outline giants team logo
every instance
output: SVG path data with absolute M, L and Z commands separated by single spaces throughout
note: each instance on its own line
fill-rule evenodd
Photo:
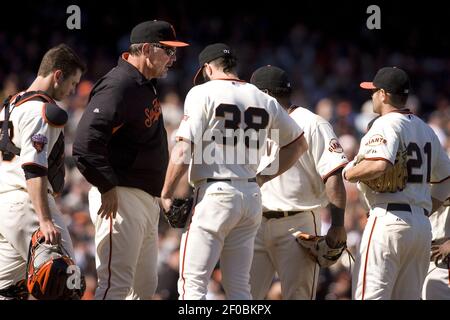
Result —
M 329 152 L 343 153 L 343 149 L 339 142 L 336 138 L 332 138 L 334 139 L 331 139 L 329 145 L 329 149 L 328 147 Z
M 386 144 L 387 142 L 387 141 L 383 136 L 379 134 L 376 134 L 369 138 L 369 139 L 365 144 L 365 146 L 377 146 L 382 144 Z
M 48 142 L 47 137 L 41 134 L 36 134 L 31 137 L 32 144 L 33 146 L 37 151 L 39 153 L 43 151 L 45 145 Z
M 145 123 L 146 127 L 151 127 L 159 118 L 161 114 L 161 108 L 159 100 L 155 98 L 152 103 L 153 104 L 152 108 L 146 108 L 144 112 L 145 112 L 145 118 L 146 116 Z

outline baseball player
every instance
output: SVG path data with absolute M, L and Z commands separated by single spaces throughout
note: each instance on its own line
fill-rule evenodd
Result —
M 96 262 L 98 281 L 98 287 L 95 294 L 95 299 L 150 299 L 157 289 L 158 226 L 160 207 L 157 199 L 161 192 L 168 161 L 167 135 L 164 125 L 155 79 L 165 77 L 169 68 L 176 60 L 176 48 L 189 45 L 177 40 L 173 26 L 166 21 L 144 21 L 134 27 L 131 33 L 129 50 L 119 58 L 118 65 L 96 83 L 92 91 L 89 102 L 79 123 L 73 147 L 73 155 L 82 174 L 94 186 L 89 193 L 89 205 L 91 218 L 95 225 Z
M 425 279 L 422 291 L 422 299 L 427 300 L 450 300 L 450 258 L 450 198 L 444 202 L 444 205 L 430 215 L 430 220 L 432 228 L 432 253 L 427 275 Z
M 62 100 L 74 91 L 85 68 L 83 64 L 74 52 L 67 45 L 60 45 L 49 50 L 44 56 L 40 65 L 37 77 L 27 90 L 17 94 L 5 103 L 0 114 L 1 139 L 0 146 L 2 157 L 0 168 L 0 298 L 14 299 L 18 284 L 25 276 L 29 247 L 32 234 L 39 228 L 43 234 L 47 244 L 56 244 L 60 242 L 73 258 L 73 248 L 69 233 L 60 212 L 56 206 L 54 196 L 62 192 L 64 181 L 64 140 L 63 127 L 67 119 L 67 113 L 55 104 L 55 100 Z
M 222 282 L 227 299 L 251 299 L 249 275 L 253 253 L 254 238 L 261 219 L 261 198 L 258 183 L 262 184 L 288 169 L 306 149 L 307 145 L 302 131 L 274 99 L 260 91 L 254 86 L 239 79 L 235 72 L 236 60 L 230 48 L 226 44 L 216 43 L 206 47 L 199 55 L 200 68 L 194 80 L 194 84 L 200 84 L 190 90 L 185 101 L 185 115 L 177 133 L 178 141 L 173 151 L 161 197 L 164 209 L 169 210 L 174 189 L 183 173 L 189 168 L 189 181 L 195 188 L 195 205 L 190 224 L 182 235 L 181 246 L 180 276 L 178 284 L 180 299 L 205 299 L 209 280 L 212 272 L 219 259 L 222 273 Z M 271 172 L 264 176 L 256 176 L 257 168 L 269 133 L 279 137 L 280 150 L 278 172 Z M 193 145 L 193 158 L 190 150 Z
M 370 207 L 370 214 L 363 235 L 353 277 L 353 295 L 355 299 L 419 299 L 429 263 L 430 244 L 432 235 L 428 213 L 433 211 L 431 192 L 433 192 L 433 207 L 438 207 L 450 194 L 450 161 L 440 144 L 432 129 L 420 119 L 404 108 L 410 88 L 408 75 L 399 68 L 384 67 L 378 71 L 373 82 L 361 82 L 361 87 L 372 91 L 374 112 L 380 115 L 373 123 L 366 135 L 362 138 L 357 158 L 350 162 L 343 170 L 343 177 L 351 182 L 358 182 L 358 187 Z M 430 190 L 429 182 L 434 183 Z
M 292 105 L 290 101 L 291 87 L 285 70 L 272 66 L 265 66 L 256 70 L 251 77 L 251 83 L 276 98 L 283 107 L 303 130 L 309 148 L 288 171 L 267 183 L 261 188 L 263 209 L 262 223 L 256 236 L 254 254 L 250 276 L 251 290 L 254 299 L 265 299 L 276 271 L 280 279 L 283 299 L 314 299 L 317 286 L 319 267 L 308 255 L 307 251 L 299 246 L 292 234 L 299 231 L 319 236 L 321 225 L 319 208 L 329 205 L 332 218 L 332 225 L 327 234 L 326 240 L 331 247 L 347 242 L 344 226 L 344 213 L 346 201 L 346 194 L 340 171 L 348 162 L 331 126 L 327 121 L 304 108 Z M 276 152 L 276 147 L 271 147 L 272 152 Z

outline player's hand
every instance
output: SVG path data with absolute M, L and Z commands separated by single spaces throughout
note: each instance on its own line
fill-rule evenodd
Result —
M 431 254 L 431 259 L 435 261 L 438 260 L 443 260 L 447 258 L 450 254 L 450 239 L 439 245 L 432 245 L 431 250 L 432 256 Z
M 170 198 L 161 197 L 161 205 L 164 211 L 164 212 L 168 212 L 172 204 L 172 199 Z
M 325 238 L 328 245 L 332 248 L 336 248 L 341 246 L 346 243 L 347 235 L 346 231 L 344 227 L 345 226 L 331 226 L 329 229 Z
M 97 214 L 102 218 L 107 218 L 105 219 L 111 218 L 109 217 L 115 218 L 117 213 L 118 207 L 118 200 L 116 188 L 114 187 L 101 195 L 101 206 Z
M 61 238 L 61 234 L 59 230 L 58 230 L 50 219 L 46 219 L 48 220 L 41 221 L 40 224 L 40 229 L 45 238 L 45 243 L 47 244 L 51 244 L 55 245 L 59 243 Z
M 260 188 L 261 186 L 262 188 L 263 184 L 267 182 L 267 176 L 259 174 L 257 174 L 256 179 L 257 184 L 258 184 Z

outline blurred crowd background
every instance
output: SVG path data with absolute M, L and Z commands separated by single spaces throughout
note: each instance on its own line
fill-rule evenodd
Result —
M 192 86 L 192 79 L 198 66 L 197 55 L 205 45 L 215 42 L 225 42 L 235 49 L 238 59 L 238 72 L 243 80 L 249 80 L 251 73 L 260 66 L 271 64 L 285 69 L 290 74 L 293 90 L 292 102 L 305 107 L 327 119 L 332 124 L 348 158 L 353 159 L 359 147 L 359 142 L 366 129 L 367 124 L 374 116 L 369 94 L 358 88 L 360 82 L 372 79 L 377 69 L 383 66 L 399 66 L 409 73 L 412 83 L 412 92 L 407 106 L 430 125 L 436 133 L 443 147 L 450 153 L 450 39 L 444 10 L 439 4 L 422 7 L 412 4 L 380 2 L 382 30 L 368 30 L 366 24 L 368 3 L 351 1 L 327 4 L 316 1 L 303 1 L 297 5 L 266 2 L 249 4 L 233 2 L 218 3 L 173 1 L 169 3 L 163 0 L 142 2 L 130 0 L 125 3 L 74 1 L 48 1 L 12 3 L 13 9 L 0 20 L 0 99 L 27 88 L 35 76 L 42 56 L 49 48 L 63 42 L 73 47 L 86 63 L 88 69 L 74 95 L 62 102 L 70 115 L 66 130 L 66 162 L 67 170 L 65 190 L 58 203 L 67 220 L 74 244 L 77 262 L 86 276 L 88 286 L 84 299 L 92 299 L 96 284 L 94 230 L 88 211 L 87 193 L 90 187 L 76 168 L 71 157 L 74 134 L 94 83 L 115 65 L 120 54 L 128 49 L 129 33 L 134 25 L 145 20 L 160 19 L 172 22 L 180 40 L 189 42 L 192 46 L 178 50 L 176 62 L 166 78 L 159 81 L 160 96 L 170 147 L 173 143 L 174 134 L 183 115 L 183 101 L 187 92 Z M 159 285 L 155 299 L 178 299 L 177 289 L 180 231 L 169 227 L 161 216 L 159 234 Z M 352 263 L 345 254 L 333 268 L 321 270 L 316 299 L 350 299 Z M 354 185 L 346 184 L 347 196 L 346 225 L 349 249 L 355 254 L 366 222 L 366 210 Z M 66 25 L 66 7 L 71 4 L 78 4 L 81 10 L 81 30 L 67 30 Z M 209 285 L 209 299 L 224 299 L 220 266 L 216 267 Z M 280 283 L 275 278 L 267 299 L 281 299 Z M 322 209 L 322 234 L 326 233 L 330 220 L 329 211 Z

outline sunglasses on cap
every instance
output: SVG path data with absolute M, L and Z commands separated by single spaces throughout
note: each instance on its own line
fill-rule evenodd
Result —
M 162 45 L 163 44 L 155 43 L 150 44 L 154 47 L 160 48 L 164 50 L 167 55 L 167 56 L 171 57 L 175 55 L 176 53 L 176 48 L 171 47 Z

